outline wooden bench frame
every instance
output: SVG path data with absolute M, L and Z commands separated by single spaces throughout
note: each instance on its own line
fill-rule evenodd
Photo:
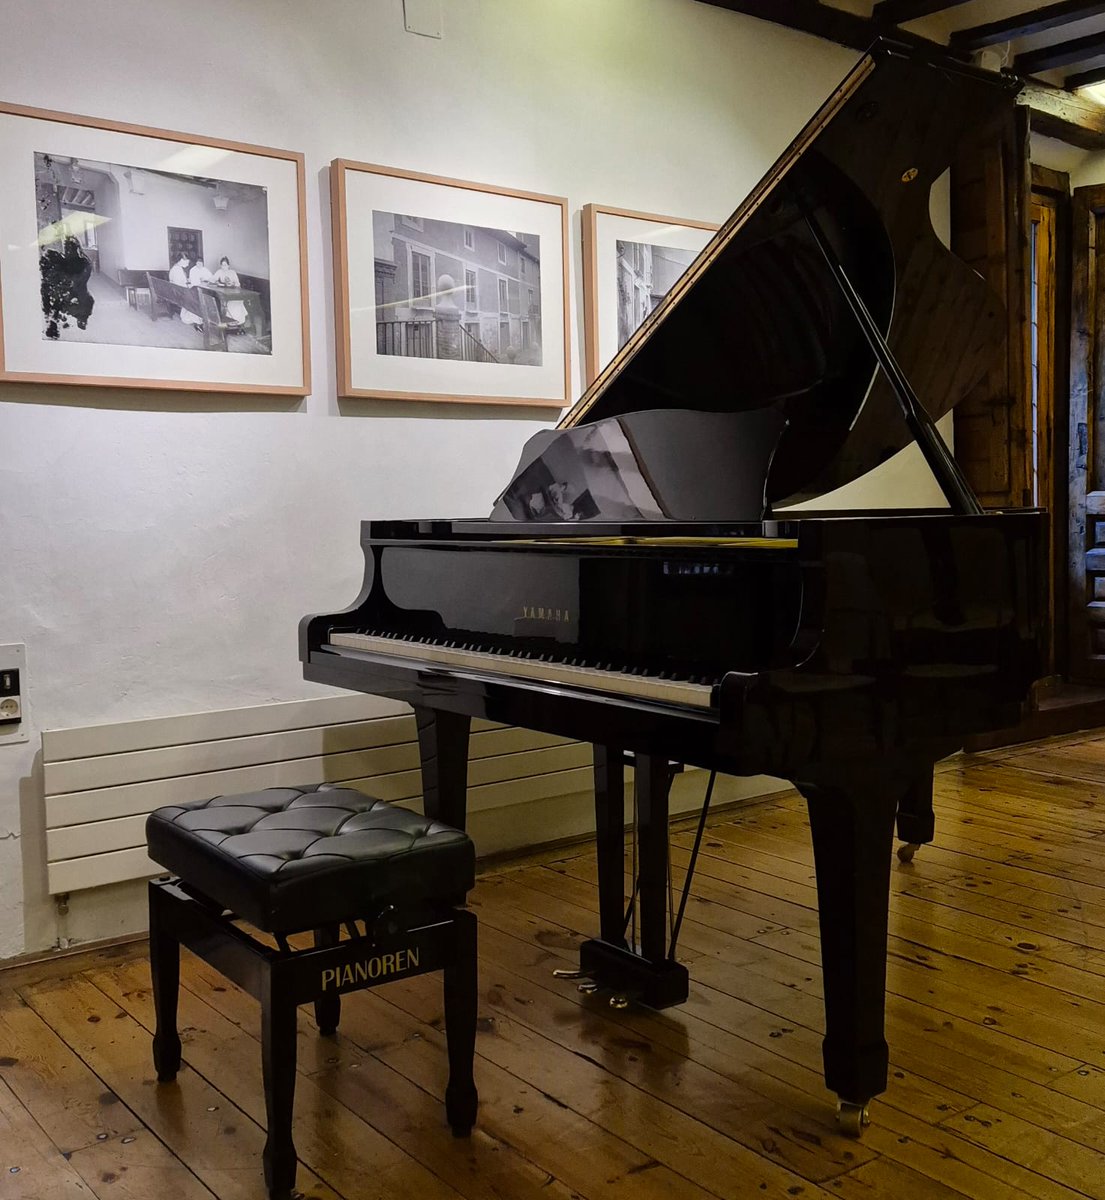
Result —
M 156 1022 L 152 1053 L 159 1083 L 173 1082 L 182 1062 L 182 1046 L 177 1027 L 180 950 L 182 944 L 260 1001 L 262 1016 L 262 1067 L 268 1132 L 263 1153 L 264 1176 L 271 1200 L 290 1200 L 294 1190 L 297 1160 L 292 1134 L 298 1006 L 313 1001 L 316 1021 L 323 1036 L 337 1032 L 342 994 L 442 969 L 445 1021 L 449 1068 L 445 1099 L 447 1120 L 455 1136 L 468 1136 L 475 1122 L 478 1097 L 472 1073 L 478 1004 L 477 963 L 477 921 L 474 913 L 442 902 L 399 910 L 387 907 L 361 931 L 353 917 L 343 923 L 349 936 L 343 941 L 338 925 L 314 931 L 314 949 L 293 950 L 283 935 L 277 935 L 278 948 L 262 944 L 233 922 L 233 914 L 193 892 L 180 879 L 152 880 L 149 886 L 151 975 Z
M 200 290 L 181 286 L 147 272 L 147 278 L 151 295 L 150 320 L 155 322 L 161 314 L 158 310 L 159 304 L 186 310 L 197 315 L 200 319 L 205 351 L 213 346 L 225 351 L 227 347 L 226 331 L 229 327 L 221 320 L 217 303 L 212 296 L 205 296 Z

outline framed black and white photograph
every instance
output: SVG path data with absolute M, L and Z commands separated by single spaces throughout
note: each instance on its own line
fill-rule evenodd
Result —
M 303 160 L 297 153 L 0 104 L 0 378 L 23 381 L 304 395 L 309 389 Z
M 587 384 L 591 383 L 668 293 L 717 231 L 718 225 L 590 204 L 583 209 L 585 367 Z
M 566 267 L 567 201 L 559 198 L 336 159 L 331 168 L 340 396 L 535 405 L 562 407 L 568 403 L 568 338 Z

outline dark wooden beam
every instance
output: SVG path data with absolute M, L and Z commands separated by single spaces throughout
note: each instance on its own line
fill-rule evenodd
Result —
M 760 19 L 825 39 L 855 50 L 866 51 L 878 37 L 890 37 L 901 43 L 931 50 L 935 48 L 946 52 L 946 48 L 926 38 L 893 28 L 885 23 L 830 7 L 811 0 L 698 0 L 703 3 Z
M 857 50 L 866 50 L 878 34 L 869 28 L 870 22 L 865 18 L 825 7 L 814 0 L 700 0 L 709 4 L 817 36 Z
M 1069 174 L 1045 167 L 1037 163 L 1030 163 L 1032 192 L 1043 193 L 1053 196 L 1069 197 L 1070 191 Z
M 1029 83 L 1018 96 L 1017 103 L 1029 107 L 1031 130 L 1082 148 L 1096 150 L 1105 149 L 1105 107 L 1061 89 Z
M 1024 52 L 1016 56 L 1013 66 L 1017 73 L 1025 75 L 1082 62 L 1105 53 L 1105 32 L 1100 32 Z
M 1105 65 L 1067 76 L 1064 82 L 1064 87 L 1069 91 L 1074 91 L 1080 88 L 1086 87 L 1105 82 Z
M 1060 3 L 1055 3 L 1021 12 L 1010 17 L 953 32 L 950 39 L 953 46 L 970 51 L 1007 41 L 1030 36 L 1064 26 L 1084 18 L 1103 15 L 1105 7 L 1100 1 L 1087 3 L 1083 0 L 1064 0 Z
M 966 0 L 883 0 L 875 4 L 872 14 L 874 20 L 892 24 L 898 24 L 910 21 L 958 6 L 968 1 Z

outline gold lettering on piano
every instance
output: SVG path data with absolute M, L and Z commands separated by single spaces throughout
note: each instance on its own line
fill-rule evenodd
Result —
M 420 952 L 416 946 L 336 967 L 323 969 L 321 977 L 321 991 L 368 983 L 418 967 Z
M 530 605 L 522 605 L 521 619 L 545 621 L 557 623 L 570 623 L 571 619 L 570 610 L 565 608 Z

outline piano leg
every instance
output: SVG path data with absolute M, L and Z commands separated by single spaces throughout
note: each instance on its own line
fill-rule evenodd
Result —
M 625 895 L 624 888 L 625 814 L 624 764 L 622 751 L 603 745 L 593 746 L 597 860 L 599 897 L 600 939 L 614 945 L 625 945 Z
M 901 778 L 875 777 L 862 782 L 799 784 L 808 806 L 816 869 L 826 1022 L 823 1052 L 826 1085 L 841 1099 L 838 1118 L 845 1131 L 858 1135 L 867 1121 L 866 1106 L 871 1099 L 886 1089 L 889 1052 L 884 1034 L 887 938 L 890 874 L 895 816 L 905 785 Z
M 425 814 L 463 831 L 466 826 L 466 799 L 470 716 L 417 706 L 415 713 L 420 755 Z
M 668 934 L 668 857 L 669 791 L 672 777 L 667 759 L 646 755 L 636 755 L 634 764 L 639 848 L 639 900 L 641 955 L 653 963 L 661 963 L 666 959 Z
M 620 1008 L 624 998 L 632 998 L 657 1009 L 685 1002 L 688 994 L 688 969 L 668 957 L 668 799 L 672 774 L 667 756 L 636 755 L 635 760 L 635 787 L 639 852 L 638 875 L 638 900 L 640 916 L 640 953 L 627 945 L 624 936 L 623 889 L 621 884 L 622 860 L 618 859 L 617 906 L 617 925 L 613 927 L 615 900 L 600 895 L 600 920 L 605 920 L 602 937 L 584 942 L 580 953 L 580 972 L 594 981 L 598 988 L 614 993 L 612 1004 Z M 616 752 L 608 748 L 601 781 L 609 791 L 620 774 L 613 762 Z M 610 836 L 614 819 L 608 797 L 605 836 Z M 611 943 L 605 932 L 614 927 L 618 938 Z M 623 808 L 617 805 L 621 822 Z M 596 783 L 600 777 L 596 766 Z
M 897 853 L 899 860 L 906 863 L 911 862 L 917 849 L 933 840 L 935 829 L 935 821 L 933 809 L 933 776 L 927 772 L 909 787 L 899 802 L 897 818 L 897 833 L 900 844 Z

